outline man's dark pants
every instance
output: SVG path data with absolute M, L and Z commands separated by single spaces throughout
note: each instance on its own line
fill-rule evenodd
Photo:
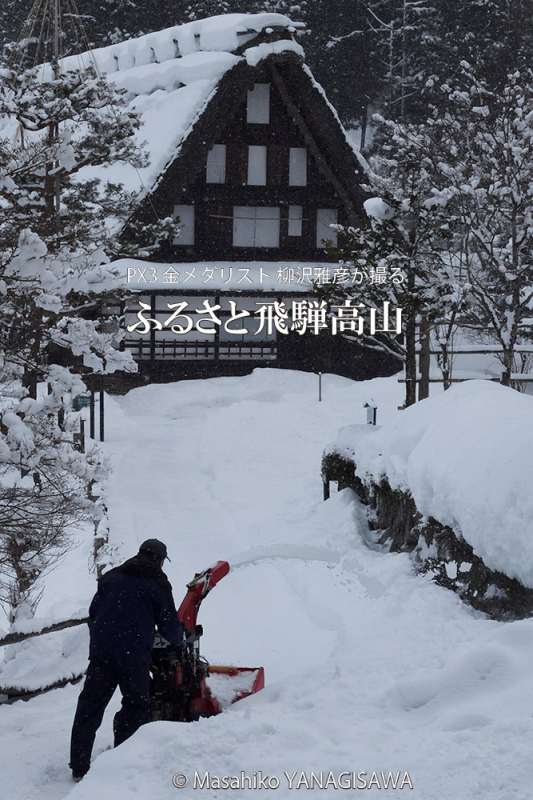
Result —
M 72 730 L 70 766 L 73 772 L 79 775 L 84 774 L 89 770 L 91 754 L 97 730 L 101 723 L 106 708 L 118 685 L 122 694 L 122 706 L 115 716 L 113 725 L 115 748 L 127 739 L 142 725 L 150 720 L 150 688 L 149 661 L 129 655 L 120 659 L 94 658 L 90 660 L 84 686 L 79 697 Z

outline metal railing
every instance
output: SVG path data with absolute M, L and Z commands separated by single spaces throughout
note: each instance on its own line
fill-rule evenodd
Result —
M 204 341 L 169 339 L 155 339 L 155 341 L 128 338 L 124 340 L 124 345 L 132 354 L 137 361 L 189 361 L 246 360 L 253 361 L 276 360 L 278 356 L 278 350 L 276 341 L 224 341 L 214 340 Z

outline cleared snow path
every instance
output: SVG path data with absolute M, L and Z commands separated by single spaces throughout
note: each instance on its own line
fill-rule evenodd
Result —
M 93 769 L 83 782 L 72 788 L 65 765 L 70 723 L 79 686 L 60 690 L 26 704 L 0 708 L 0 750 L 2 757 L 2 796 L 22 800 L 126 800 L 249 798 L 288 800 L 299 793 L 288 790 L 283 771 L 409 771 L 415 790 L 377 792 L 386 798 L 409 797 L 419 800 L 531 800 L 531 751 L 533 744 L 533 624 L 527 621 L 505 625 L 488 621 L 461 605 L 457 597 L 414 574 L 407 555 L 389 555 L 366 547 L 364 514 L 350 491 L 334 494 L 328 503 L 321 502 L 320 455 L 339 427 L 363 420 L 362 402 L 373 396 L 379 406 L 380 419 L 395 413 L 401 391 L 393 378 L 360 384 L 326 375 L 324 403 L 316 402 L 316 376 L 262 369 L 250 376 L 145 387 L 109 403 L 108 446 L 116 466 L 109 498 L 113 539 L 127 558 L 144 538 L 156 536 L 166 541 L 172 561 L 168 570 L 178 603 L 190 575 L 222 557 L 235 567 L 204 603 L 200 617 L 206 631 L 203 652 L 211 662 L 266 666 L 267 689 L 216 718 L 189 725 L 159 722 L 145 727 L 116 751 L 100 752 L 111 743 L 111 708 L 99 736 Z M 242 771 L 280 777 L 278 791 L 176 789 L 171 784 L 172 773 L 238 775 Z M 336 795 L 353 798 L 370 795 L 370 790 L 341 790 Z

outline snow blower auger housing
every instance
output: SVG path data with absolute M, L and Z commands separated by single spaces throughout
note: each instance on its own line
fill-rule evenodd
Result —
M 264 667 L 211 666 L 200 654 L 200 639 L 203 633 L 202 626 L 197 624 L 197 616 L 202 601 L 216 584 L 229 573 L 230 567 L 227 561 L 219 561 L 203 572 L 197 573 L 187 587 L 187 592 L 178 610 L 178 618 L 185 628 L 185 644 L 179 652 L 157 634 L 153 649 L 151 699 L 151 720 L 190 721 L 219 714 L 227 706 L 264 688 Z

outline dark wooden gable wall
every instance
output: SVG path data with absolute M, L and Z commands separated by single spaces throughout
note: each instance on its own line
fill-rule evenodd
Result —
M 172 215 L 176 205 L 195 205 L 195 244 L 190 246 L 167 244 L 156 258 L 170 261 L 219 260 L 325 260 L 324 250 L 316 246 L 316 228 L 317 208 L 337 209 L 339 222 L 356 224 L 362 213 L 362 194 L 358 184 L 361 178 L 359 166 L 339 124 L 320 92 L 304 69 L 301 60 L 292 54 L 269 57 L 260 67 L 252 68 L 243 62 L 226 74 L 191 135 L 183 144 L 179 155 L 161 177 L 150 199 L 139 210 L 135 219 L 153 221 L 154 211 L 161 216 Z M 235 206 L 264 206 L 280 208 L 280 248 L 242 248 L 233 246 L 233 210 Z M 247 91 L 257 83 L 270 83 L 270 124 L 249 124 L 246 117 Z M 267 146 L 267 186 L 247 186 L 248 148 L 251 144 Z M 206 167 L 208 152 L 213 144 L 226 145 L 226 178 L 223 184 L 206 183 Z M 308 155 L 307 186 L 289 186 L 289 151 L 290 147 L 306 147 Z M 289 205 L 303 206 L 302 236 L 289 236 Z

